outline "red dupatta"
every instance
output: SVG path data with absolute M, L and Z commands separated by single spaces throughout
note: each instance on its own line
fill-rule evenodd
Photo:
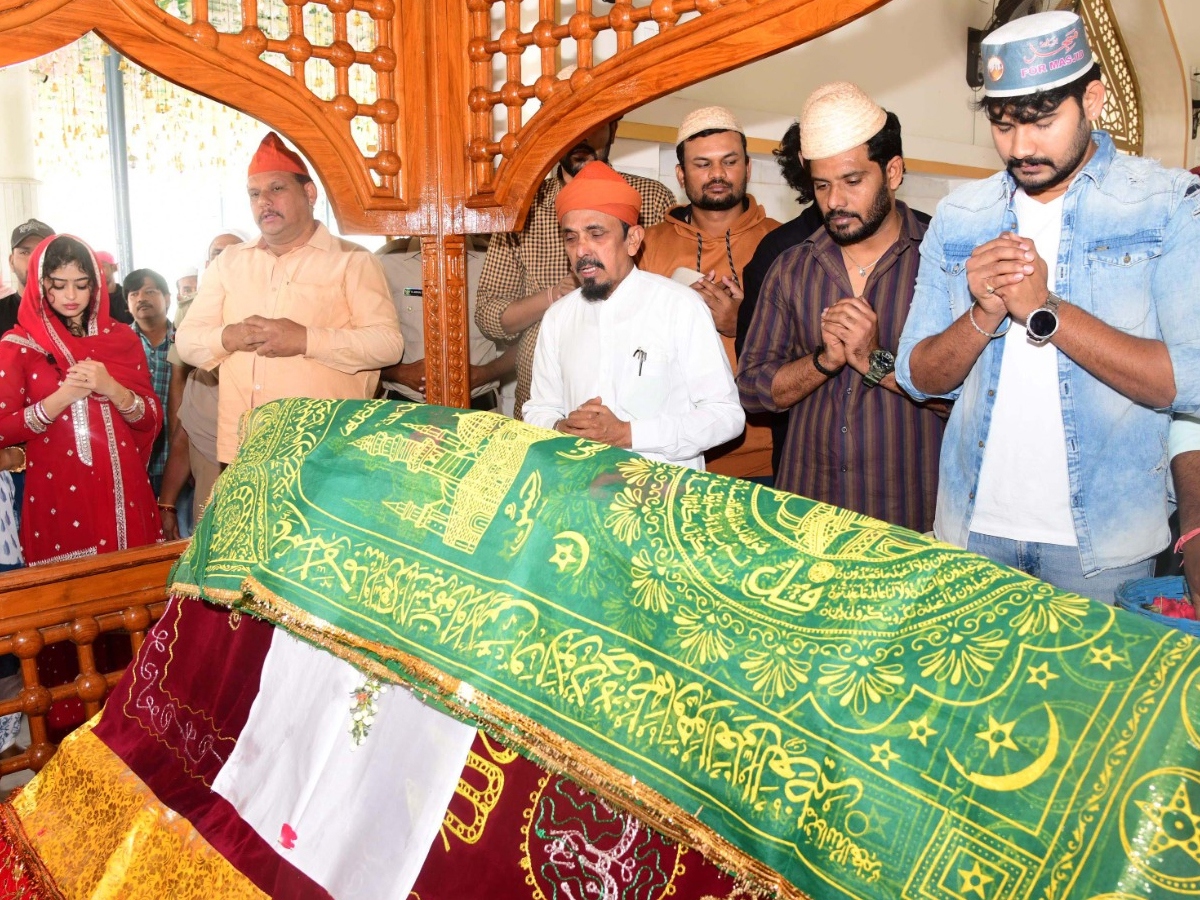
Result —
M 47 361 L 64 377 L 71 366 L 88 359 L 102 363 L 113 378 L 123 386 L 133 391 L 148 404 L 156 403 L 154 390 L 140 341 L 132 329 L 112 319 L 109 311 L 108 294 L 94 253 L 86 243 L 74 237 L 88 252 L 93 268 L 93 285 L 84 315 L 84 336 L 74 336 L 54 311 L 42 286 L 42 278 L 51 276 L 42 265 L 50 243 L 71 235 L 56 235 L 43 240 L 31 253 L 28 276 L 18 313 L 18 324 L 4 339 L 30 342 L 46 354 Z M 82 461 L 90 466 L 93 460 L 90 438 L 89 400 L 102 404 L 101 412 L 107 419 L 107 399 L 94 393 L 72 404 L 76 448 Z
M 139 340 L 131 328 L 113 320 L 110 314 L 107 290 L 93 251 L 84 241 L 74 238 L 87 249 L 92 262 L 94 282 L 84 320 L 84 337 L 73 336 L 54 312 L 42 287 L 42 278 L 52 274 L 41 270 L 45 251 L 54 240 L 71 235 L 57 235 L 44 239 L 30 255 L 28 275 L 18 314 L 18 336 L 22 329 L 28 338 L 46 351 L 50 364 L 63 375 L 77 362 L 89 359 L 102 363 L 118 382 L 144 398 L 154 398 L 154 390 Z

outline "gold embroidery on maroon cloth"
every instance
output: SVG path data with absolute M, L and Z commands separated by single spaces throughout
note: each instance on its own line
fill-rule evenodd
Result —
M 518 754 L 491 741 L 480 731 L 479 738 L 490 759 L 472 750 L 469 754 L 455 792 L 457 803 L 452 803 L 447 809 L 439 832 L 446 852 L 451 850 L 451 836 L 468 845 L 477 844 L 483 836 L 491 814 L 499 803 L 505 784 L 504 766 L 517 758 Z M 457 809 L 465 804 L 472 811 L 469 821 L 459 815 Z

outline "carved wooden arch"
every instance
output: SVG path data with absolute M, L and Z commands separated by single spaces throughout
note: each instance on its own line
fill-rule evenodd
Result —
M 465 406 L 469 402 L 464 234 L 512 229 L 519 223 L 540 181 L 567 146 L 600 123 L 675 90 L 813 38 L 885 4 L 888 0 L 613 0 L 603 13 L 592 11 L 593 0 L 575 0 L 575 13 L 562 16 L 558 0 L 524 0 L 538 9 L 538 25 L 526 33 L 519 28 L 521 0 L 260 0 L 287 4 L 289 36 L 266 35 L 257 28 L 258 0 L 240 0 L 244 15 L 256 23 L 235 33 L 220 33 L 207 21 L 209 0 L 193 0 L 192 22 L 181 21 L 147 0 L 0 0 L 0 66 L 23 62 L 56 49 L 91 31 L 150 71 L 265 122 L 292 140 L 312 162 L 345 232 L 421 235 L 423 252 L 428 394 L 430 401 Z M 321 99 L 307 89 L 302 72 L 305 61 L 315 57 L 337 66 L 367 65 L 376 73 L 376 96 L 360 103 L 343 94 Z M 314 45 L 303 32 L 303 10 L 318 4 L 335 18 L 335 40 L 328 46 Z M 375 22 L 374 47 L 355 47 L 346 41 L 345 16 L 356 10 Z M 366 115 L 379 127 L 379 140 L 373 152 L 361 151 L 350 133 L 349 119 Z M 522 84 L 512 59 L 530 45 L 541 50 L 540 74 L 533 85 Z M 567 80 L 560 79 L 554 49 L 566 39 L 578 45 L 580 68 Z M 617 34 L 617 53 L 592 67 L 591 40 L 606 29 Z M 492 132 L 492 110 L 498 106 L 508 108 L 508 129 L 498 140 Z M 279 53 L 294 65 L 290 76 L 259 58 L 265 52 Z M 644 21 L 658 25 L 659 34 L 634 44 L 634 29 Z M 491 60 L 498 54 L 507 59 L 506 78 L 493 84 Z M 519 106 L 533 96 L 544 105 L 525 122 L 520 119 Z M 493 34 L 492 7 L 505 13 L 505 28 Z

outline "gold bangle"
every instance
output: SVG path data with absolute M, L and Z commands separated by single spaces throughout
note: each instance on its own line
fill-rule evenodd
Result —
M 113 402 L 119 414 L 126 415 L 135 411 L 138 397 L 136 393 L 131 389 L 126 388 L 129 395 L 129 401 L 127 406 Z
M 15 445 L 9 449 L 17 451 L 21 454 L 21 461 L 18 467 L 8 469 L 9 472 L 14 473 L 20 473 L 25 471 L 27 466 L 27 455 L 23 446 L 24 445 Z

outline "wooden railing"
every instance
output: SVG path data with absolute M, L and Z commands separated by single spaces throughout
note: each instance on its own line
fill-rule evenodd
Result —
M 46 718 L 53 704 L 78 697 L 88 718 L 98 712 L 123 672 L 98 672 L 94 651 L 95 640 L 104 634 L 128 635 L 135 655 L 150 627 L 161 616 L 166 605 L 166 586 L 170 568 L 187 544 L 181 541 L 130 550 L 41 568 L 34 567 L 0 575 L 0 654 L 14 654 L 19 660 L 23 688 L 15 698 L 0 702 L 0 716 L 21 712 L 29 717 L 30 742 L 23 752 L 0 761 L 0 776 L 25 769 L 40 770 L 56 750 Z M 50 687 L 41 684 L 36 658 L 43 648 L 61 641 L 73 645 L 80 674 L 68 683 Z

